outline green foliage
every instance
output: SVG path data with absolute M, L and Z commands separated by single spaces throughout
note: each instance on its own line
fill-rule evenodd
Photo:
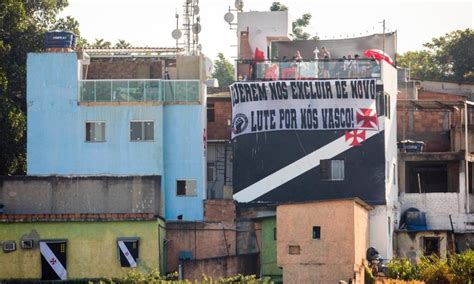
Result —
M 212 73 L 212 77 L 217 79 L 219 82 L 219 86 L 222 87 L 228 87 L 234 80 L 234 68 L 232 64 L 226 59 L 222 53 L 218 53 L 218 59 L 214 61 L 214 72 Z
M 271 280 L 265 280 L 257 279 L 255 275 L 246 276 L 239 274 L 231 277 L 214 280 L 210 277 L 203 274 L 200 281 L 178 280 L 178 273 L 176 272 L 169 274 L 165 276 L 160 274 L 156 269 L 147 274 L 135 269 L 130 269 L 123 278 L 103 279 L 99 281 L 89 282 L 90 284 L 94 283 L 115 284 L 163 284 L 202 284 L 271 284 Z
M 120 39 L 119 39 L 117 43 L 114 46 L 114 48 L 122 48 L 124 49 L 133 47 L 131 46 L 133 45 L 129 43 L 124 40 Z
M 437 255 L 433 255 L 428 257 L 422 257 L 420 261 L 417 266 L 419 272 L 420 278 L 428 284 L 434 284 L 453 283 L 454 277 L 446 259 L 440 259 Z
M 313 40 L 317 40 L 318 38 L 317 36 L 313 36 L 313 37 L 308 33 L 304 31 L 304 28 L 308 26 L 310 23 L 312 16 L 310 13 L 305 13 L 299 18 L 292 22 L 292 31 L 291 35 L 293 38 L 293 40 L 307 40 L 311 38 Z M 271 6 L 270 7 L 270 11 L 288 11 L 288 7 L 284 5 L 279 2 L 273 2 Z
M 465 30 L 457 30 L 447 34 L 438 38 L 433 38 L 432 41 L 424 44 L 427 50 L 421 51 L 409 51 L 402 55 L 398 56 L 397 60 L 400 67 L 411 68 L 412 77 L 421 79 L 465 81 L 474 82 L 474 69 L 473 71 L 474 61 L 474 30 L 470 29 Z
M 102 48 L 106 49 L 107 48 L 111 48 L 112 46 L 111 42 L 107 41 L 103 39 L 95 39 L 95 42 L 90 45 L 89 48 L 94 48 L 98 49 Z
M 423 281 L 428 284 L 442 283 L 457 284 L 462 284 L 471 283 L 474 278 L 474 251 L 468 250 L 462 253 L 448 255 L 448 259 L 441 259 L 435 255 L 421 258 L 418 264 L 414 265 L 406 259 L 395 259 L 390 262 L 388 266 L 388 277 L 395 279 L 406 280 L 418 280 Z
M 2 0 L 0 4 L 0 175 L 24 174 L 26 166 L 26 133 L 26 119 L 26 58 L 28 52 L 42 51 L 43 45 L 44 33 L 49 30 L 60 28 L 74 31 L 78 33 L 78 23 L 72 18 L 57 20 L 57 14 L 68 5 L 67 1 L 48 0 L 36 1 Z
M 469 250 L 461 254 L 455 254 L 451 255 L 448 259 L 448 264 L 451 270 L 454 275 L 454 283 L 468 283 L 474 279 L 474 250 Z
M 373 274 L 371 270 L 368 266 L 364 266 L 365 282 L 363 283 L 368 284 L 374 284 L 376 283 L 376 279 Z
M 287 11 L 288 9 L 288 7 L 284 5 L 279 2 L 273 2 L 270 8 L 270 11 Z
M 415 280 L 419 279 L 419 273 L 417 267 L 418 266 L 413 266 L 409 260 L 396 258 L 391 261 L 388 265 L 388 277 L 395 279 L 406 280 Z

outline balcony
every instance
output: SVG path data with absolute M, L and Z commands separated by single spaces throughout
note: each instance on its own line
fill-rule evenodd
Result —
M 237 60 L 237 67 L 238 81 L 282 80 L 329 79 L 374 78 L 381 78 L 380 66 L 377 61 L 370 59 L 345 60 L 339 59 L 337 60 L 317 60 L 294 62 L 296 61 L 262 61 L 256 62 L 252 60 Z
M 162 102 L 166 103 L 187 102 L 200 102 L 200 84 L 199 80 L 155 80 L 157 79 L 147 80 L 142 79 L 134 80 L 79 80 L 79 102 Z

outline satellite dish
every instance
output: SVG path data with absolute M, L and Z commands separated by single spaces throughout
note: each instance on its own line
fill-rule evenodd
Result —
M 172 37 L 176 40 L 180 39 L 182 35 L 182 33 L 179 29 L 175 29 L 174 31 L 173 29 L 171 36 L 172 34 Z
M 192 28 L 192 32 L 195 34 L 197 34 L 201 32 L 201 25 L 198 23 L 194 23 L 196 24 L 193 24 Z
M 195 5 L 193 8 L 194 15 L 198 15 L 200 11 L 200 9 L 198 5 Z
M 236 0 L 234 5 L 236 9 L 240 11 L 242 10 L 244 5 L 243 0 Z
M 224 20 L 228 23 L 229 23 L 233 22 L 234 18 L 234 15 L 230 12 L 226 13 L 224 16 Z
M 205 67 L 206 75 L 212 74 L 212 73 L 214 69 L 213 63 L 211 59 L 207 57 L 205 59 Z

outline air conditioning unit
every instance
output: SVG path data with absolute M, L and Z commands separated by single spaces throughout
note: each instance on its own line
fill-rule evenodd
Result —
M 24 239 L 23 241 L 22 239 L 20 245 L 22 249 L 33 249 L 34 247 L 34 240 L 30 239 Z
M 6 252 L 12 252 L 16 250 L 16 242 L 14 241 L 7 241 L 3 242 L 3 251 Z

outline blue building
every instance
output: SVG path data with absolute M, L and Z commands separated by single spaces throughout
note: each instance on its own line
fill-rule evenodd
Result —
M 177 56 L 164 48 L 152 50 L 90 50 L 82 53 L 68 52 L 29 53 L 27 64 L 27 101 L 28 107 L 27 142 L 27 175 L 105 176 L 162 175 L 163 204 L 166 219 L 203 220 L 203 201 L 206 197 L 205 171 L 206 161 L 206 93 L 203 81 L 203 56 Z

